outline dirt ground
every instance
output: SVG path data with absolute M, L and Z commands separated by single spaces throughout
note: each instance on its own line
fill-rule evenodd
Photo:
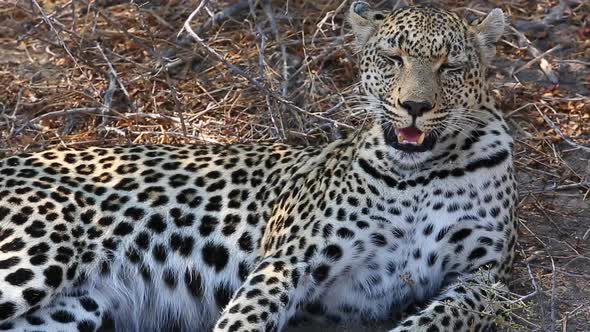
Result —
M 56 145 L 75 146 L 153 143 L 230 143 L 268 140 L 319 145 L 361 125 L 366 116 L 359 102 L 353 39 L 343 19 L 350 2 L 339 0 L 246 1 L 242 0 L 210 1 L 169 0 L 137 1 L 105 0 L 88 1 L 48 0 L 6 0 L 0 4 L 0 157 L 27 151 L 38 151 Z M 498 56 L 490 71 L 490 80 L 516 138 L 516 163 L 520 185 L 518 257 L 511 286 L 514 308 L 506 321 L 499 322 L 503 331 L 590 331 L 590 2 L 581 0 L 552 1 L 444 1 L 435 2 L 472 20 L 495 7 L 502 7 L 511 24 L 498 46 Z M 387 331 L 394 322 L 359 328 L 303 326 L 289 331 Z M 194 32 L 202 39 L 196 40 L 180 30 L 191 13 Z M 392 8 L 409 2 L 390 0 L 372 1 L 377 7 Z

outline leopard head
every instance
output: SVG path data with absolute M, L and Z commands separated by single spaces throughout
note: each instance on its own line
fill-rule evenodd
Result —
M 503 33 L 505 21 L 503 11 L 494 8 L 481 22 L 470 24 L 453 12 L 430 6 L 412 6 L 390 11 L 373 10 L 366 2 L 354 2 L 350 9 L 349 18 L 360 54 L 360 73 L 364 94 L 362 98 L 372 113 L 376 114 L 383 127 L 386 140 L 399 156 L 416 156 L 434 149 L 438 138 L 448 131 L 460 130 L 474 119 L 474 113 L 478 111 L 478 106 L 491 101 L 485 78 L 485 69 L 495 54 L 495 45 Z

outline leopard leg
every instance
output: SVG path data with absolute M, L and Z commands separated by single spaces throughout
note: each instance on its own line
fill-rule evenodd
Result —
M 214 330 L 215 332 L 230 331 L 234 332 L 243 331 L 280 331 L 293 315 L 297 306 L 311 286 L 307 264 L 293 264 L 280 258 L 267 258 L 260 263 L 234 295 L 217 322 Z
M 12 320 L 0 324 L 0 331 L 23 332 L 28 331 L 51 332 L 92 332 L 96 331 L 100 328 L 105 317 L 104 306 L 100 298 L 87 293 L 82 293 L 73 295 L 61 294 L 55 297 L 50 304 L 42 308 Z
M 436 297 L 427 307 L 418 313 L 407 318 L 398 326 L 389 332 L 411 332 L 474 331 L 493 331 L 495 318 L 499 313 L 500 306 L 498 300 L 498 294 L 504 290 L 504 286 L 500 283 L 495 283 L 492 279 L 487 277 L 485 272 L 479 272 L 476 274 L 459 280 L 445 289 L 440 296 Z

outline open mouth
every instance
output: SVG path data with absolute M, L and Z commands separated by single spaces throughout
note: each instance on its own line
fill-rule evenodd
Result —
M 405 127 L 407 128 L 395 129 L 394 131 L 397 136 L 398 143 L 403 144 L 422 145 L 427 135 L 419 129 L 415 127 Z
M 402 128 L 392 129 L 394 128 L 384 129 L 386 142 L 396 149 L 406 152 L 410 152 L 410 153 L 427 151 L 433 148 L 437 138 L 431 133 L 424 132 L 414 126 Z

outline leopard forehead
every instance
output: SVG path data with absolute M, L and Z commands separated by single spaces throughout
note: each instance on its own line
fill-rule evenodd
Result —
M 421 58 L 436 59 L 447 56 L 452 57 L 461 56 L 461 51 L 465 50 L 466 46 L 472 42 L 468 36 L 468 25 L 464 20 L 454 13 L 440 8 L 425 6 L 407 7 L 393 12 L 385 17 L 383 22 L 375 35 L 377 46 L 385 50 L 396 47 L 406 55 Z

